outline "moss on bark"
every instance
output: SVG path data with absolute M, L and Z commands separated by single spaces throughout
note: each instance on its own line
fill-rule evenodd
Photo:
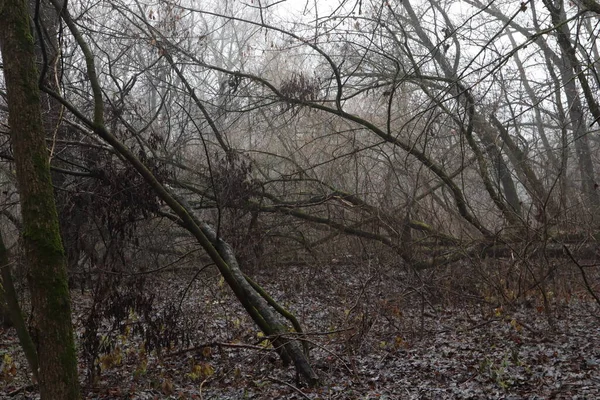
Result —
M 58 227 L 58 220 L 50 176 L 49 161 L 43 128 L 33 39 L 30 28 L 27 2 L 23 0 L 5 0 L 0 15 L 0 48 L 2 52 L 9 110 L 9 122 L 20 196 L 23 225 L 23 238 L 26 260 L 30 269 L 29 279 L 34 317 L 34 335 L 37 340 L 41 400 L 73 400 L 79 398 L 79 385 L 77 373 L 77 360 L 71 323 L 70 301 L 65 264 L 65 259 Z

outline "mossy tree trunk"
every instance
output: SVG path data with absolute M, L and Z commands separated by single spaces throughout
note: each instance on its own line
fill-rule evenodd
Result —
M 50 174 L 49 159 L 46 146 L 41 114 L 40 92 L 38 86 L 38 74 L 36 70 L 34 46 L 30 25 L 28 4 L 25 0 L 0 0 L 0 49 L 3 56 L 9 115 L 10 131 L 19 188 L 23 228 L 23 244 L 27 263 L 34 319 L 34 331 L 39 359 L 39 378 L 41 398 L 51 400 L 79 399 L 79 386 L 77 372 L 77 359 L 71 322 L 71 306 L 66 273 L 64 252 L 59 232 L 58 219 Z
M 35 49 L 36 61 L 42 85 L 58 93 L 61 93 L 59 78 L 62 74 L 62 65 L 60 61 L 59 26 L 60 18 L 56 9 L 53 4 L 46 0 L 28 0 L 30 12 L 33 22 L 32 31 L 35 37 Z M 81 230 L 86 221 L 83 211 L 78 207 L 74 207 L 70 198 L 73 193 L 61 189 L 70 183 L 68 176 L 64 173 L 51 171 L 51 176 L 55 191 L 55 199 L 59 216 L 59 224 L 66 256 L 67 270 L 71 272 L 76 271 L 83 249 L 81 244 L 82 240 Z M 50 95 L 42 93 L 42 121 L 47 138 L 51 140 L 49 145 L 51 165 L 64 169 L 69 167 L 68 159 L 82 157 L 70 146 L 60 142 L 64 140 L 80 140 L 75 130 L 69 130 L 63 122 L 64 109 L 62 105 Z M 58 4 L 62 7 L 65 1 L 61 0 Z

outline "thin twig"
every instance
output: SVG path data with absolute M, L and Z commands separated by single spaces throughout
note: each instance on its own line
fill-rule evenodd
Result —
M 600 298 L 599 298 L 591 287 L 587 278 L 584 268 L 575 258 L 568 247 L 564 244 L 563 243 L 563 248 L 568 256 L 572 261 L 578 268 L 579 269 L 584 282 L 585 286 L 588 291 L 592 296 L 598 305 L 600 306 Z
M 248 349 L 262 351 L 271 351 L 274 349 L 267 348 L 262 346 L 258 346 L 245 344 L 241 344 L 218 342 L 211 342 L 202 344 L 189 348 L 181 350 L 168 354 L 167 357 L 172 357 L 176 356 L 190 352 L 200 350 L 206 347 L 224 347 L 244 349 Z
M 268 379 L 281 384 L 285 385 L 289 387 L 298 393 L 305 398 L 310 400 L 310 397 L 309 397 L 305 394 L 298 388 L 294 386 L 293 385 L 279 379 L 272 377 L 269 376 Z

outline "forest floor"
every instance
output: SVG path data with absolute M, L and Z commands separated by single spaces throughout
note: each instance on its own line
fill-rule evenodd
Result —
M 265 341 L 215 272 L 205 271 L 191 283 L 191 276 L 163 275 L 145 283 L 156 292 L 161 305 L 155 312 L 160 313 L 174 305 L 182 310 L 183 319 L 178 322 L 188 334 L 178 345 L 158 351 L 143 346 L 142 330 L 128 329 L 110 333 L 107 321 L 101 339 L 111 343 L 99 357 L 96 377 L 90 382 L 85 359 L 80 362 L 83 392 L 86 399 L 446 399 L 600 399 L 600 310 L 585 291 L 570 290 L 561 294 L 546 292 L 546 302 L 534 293 L 520 296 L 518 301 L 498 300 L 492 295 L 480 298 L 447 285 L 444 277 L 431 276 L 418 287 L 407 283 L 407 274 L 368 268 L 352 270 L 338 266 L 329 268 L 286 267 L 276 273 L 254 274 L 274 298 L 294 312 L 303 324 L 311 343 L 311 360 L 323 384 L 317 388 L 308 388 L 298 382 L 293 367 L 284 367 L 270 346 Z M 0 399 L 37 399 L 14 330 L 0 330 Z M 92 303 L 91 294 L 73 291 L 74 320 L 80 342 L 84 336 L 84 322 Z M 134 315 L 129 315 L 128 326 L 139 324 Z

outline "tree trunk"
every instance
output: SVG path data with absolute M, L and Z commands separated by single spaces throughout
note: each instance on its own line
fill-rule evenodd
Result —
M 216 232 L 207 224 L 196 219 L 196 223 L 208 239 L 212 242 L 224 261 L 224 266 L 217 262 L 217 266 L 244 307 L 266 335 L 270 336 L 274 346 L 278 351 L 284 362 L 292 361 L 298 373 L 303 376 L 310 386 L 318 385 L 319 379 L 309 363 L 308 356 L 303 350 L 298 341 L 286 338 L 287 329 L 270 307 L 265 298 L 248 282 L 240 268 L 231 246 L 216 236 Z M 192 213 L 191 207 L 186 207 Z M 196 217 L 192 214 L 192 219 Z
M 59 231 L 58 220 L 50 175 L 49 160 L 42 123 L 40 96 L 35 60 L 34 44 L 32 39 L 27 2 L 23 0 L 4 0 L 0 5 L 0 47 L 3 56 L 11 138 L 17 174 L 23 224 L 23 241 L 26 260 L 29 268 L 29 279 L 34 319 L 34 336 L 38 346 L 40 391 L 42 400 L 67 400 L 79 398 L 79 386 L 77 374 L 77 359 L 71 322 L 71 306 L 66 273 L 64 252 Z
M 40 82 L 44 86 L 60 94 L 61 89 L 59 80 L 62 75 L 58 37 L 60 17 L 54 5 L 47 0 L 28 0 L 30 12 L 33 20 L 33 31 L 35 38 L 35 46 L 36 64 L 40 73 Z M 52 171 L 51 177 L 55 190 L 55 199 L 57 206 L 61 236 L 66 255 L 67 270 L 72 272 L 77 270 L 79 261 L 83 252 L 83 238 L 81 232 L 83 226 L 87 221 L 81 209 L 73 206 L 69 199 L 72 195 L 71 191 L 59 190 L 69 184 L 66 174 Z M 51 141 L 49 145 L 51 165 L 68 170 L 69 164 L 63 160 L 76 158 L 81 156 L 74 153 L 73 147 L 63 144 L 60 140 L 81 140 L 73 130 L 68 130 L 63 122 L 64 107 L 55 99 L 46 93 L 41 93 L 42 120 L 46 135 Z M 63 6 L 65 1 L 60 1 L 58 5 Z M 60 153 L 60 157 L 55 156 Z

